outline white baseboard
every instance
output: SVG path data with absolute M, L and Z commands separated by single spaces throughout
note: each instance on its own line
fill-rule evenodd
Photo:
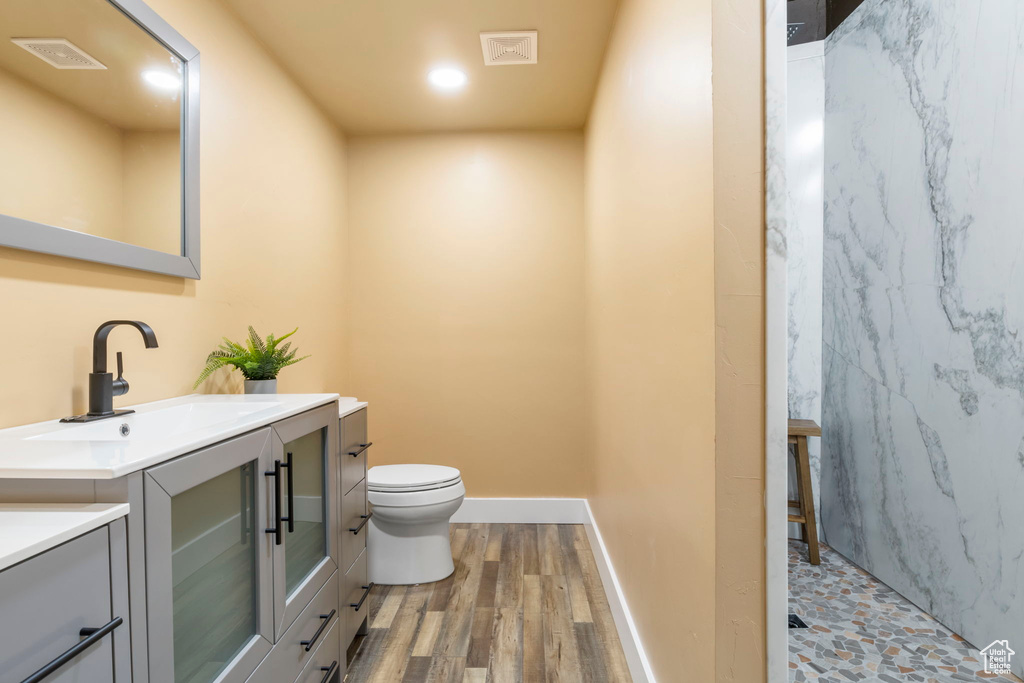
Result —
M 172 575 L 176 585 L 209 562 L 213 558 L 239 542 L 241 532 L 240 521 L 240 513 L 236 513 L 227 519 L 217 524 L 189 541 L 176 550 L 172 551 Z
M 646 655 L 607 550 L 592 514 L 588 501 L 581 498 L 467 498 L 451 520 L 455 523 L 581 524 L 585 527 L 615 624 L 634 683 L 655 683 L 654 675 Z
M 586 500 L 581 498 L 466 498 L 460 508 L 450 520 L 454 523 L 525 523 L 548 524 L 583 524 L 587 523 Z
M 293 495 L 294 507 L 295 521 L 318 522 L 322 522 L 323 512 L 323 499 L 319 496 L 307 496 Z
M 240 532 L 240 513 L 237 513 L 200 534 L 172 552 L 172 573 L 176 585 L 206 564 L 212 559 L 239 542 Z M 318 496 L 294 496 L 296 521 L 322 522 L 323 499 Z
M 655 683 L 655 678 L 632 617 L 622 589 L 588 502 L 584 499 L 587 520 L 584 524 L 621 643 L 623 648 L 629 670 L 634 683 Z
M 451 521 L 457 523 L 581 524 L 585 527 L 615 624 L 634 683 L 655 683 L 655 679 L 611 561 L 587 500 L 580 498 L 467 498 Z M 172 560 L 173 574 L 177 580 L 183 579 L 221 552 L 238 542 L 239 516 L 234 515 L 194 539 L 173 553 Z M 301 501 L 296 496 L 296 512 L 298 517 L 316 517 L 313 501 Z

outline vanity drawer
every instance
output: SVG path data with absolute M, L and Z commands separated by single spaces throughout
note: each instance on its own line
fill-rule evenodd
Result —
M 342 492 L 346 493 L 365 478 L 368 452 L 367 429 L 367 410 L 363 408 L 342 418 L 341 478 L 342 482 Z
M 122 615 L 112 615 L 110 540 L 107 526 L 90 532 L 0 572 L 0 683 L 18 683 L 83 641 L 79 630 L 105 628 Z M 46 679 L 47 683 L 87 681 L 115 681 L 112 631 L 99 636 L 93 644 L 58 669 Z
M 249 679 L 249 683 L 278 683 L 295 680 L 318 646 L 324 643 L 328 630 L 340 620 L 338 597 L 338 580 L 335 574 L 324 585 L 286 631 Z M 331 615 L 328 620 L 321 616 Z M 308 649 L 306 644 L 311 642 Z
M 368 584 L 367 561 L 367 553 L 365 548 L 348 571 L 343 580 L 343 593 L 342 610 L 344 614 L 344 629 L 341 640 L 341 650 L 346 651 L 369 612 L 370 607 L 367 588 Z
M 321 643 L 296 679 L 296 683 L 333 683 L 344 678 L 346 665 L 340 651 L 339 640 L 340 622 L 336 619 L 334 624 L 324 635 Z
M 368 530 L 368 525 L 364 517 L 367 513 L 366 496 L 366 479 L 364 479 L 343 496 L 341 510 L 340 544 L 341 548 L 341 566 L 344 572 L 348 570 L 365 547 Z

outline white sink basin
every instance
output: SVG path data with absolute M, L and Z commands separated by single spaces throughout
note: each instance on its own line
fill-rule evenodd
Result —
M 207 403 L 188 403 L 142 413 L 133 413 L 84 424 L 57 424 L 53 431 L 31 436 L 27 440 L 56 441 L 117 442 L 146 441 L 171 438 L 187 432 L 204 429 L 245 417 L 260 411 L 274 408 L 279 404 L 272 402 L 248 402 L 238 405 Z
M 0 430 L 0 478 L 110 479 L 120 477 L 315 408 L 331 404 L 338 410 L 338 394 L 276 394 L 272 395 L 193 395 L 133 406 L 137 412 L 85 424 L 61 423 L 55 420 Z

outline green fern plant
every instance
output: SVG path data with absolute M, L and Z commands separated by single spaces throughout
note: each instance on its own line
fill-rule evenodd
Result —
M 208 355 L 206 365 L 193 386 L 196 388 L 222 367 L 231 366 L 241 371 L 247 380 L 274 380 L 283 368 L 301 361 L 309 356 L 296 357 L 297 350 L 291 348 L 291 342 L 281 343 L 296 332 L 297 328 L 279 338 L 270 333 L 265 341 L 259 336 L 252 326 L 248 326 L 249 334 L 244 344 L 234 342 L 225 337 L 217 349 Z

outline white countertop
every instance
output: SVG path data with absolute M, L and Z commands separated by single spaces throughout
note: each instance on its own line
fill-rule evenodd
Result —
M 353 397 L 341 397 L 338 399 L 339 403 L 339 418 L 342 418 L 359 410 L 367 407 L 368 403 L 364 401 L 360 401 Z
M 85 424 L 61 424 L 56 420 L 0 430 L 0 478 L 95 479 L 110 479 L 120 477 L 203 447 L 338 400 L 336 394 L 212 395 L 185 396 L 134 406 L 136 413 Z M 116 435 L 105 440 L 75 439 L 82 429 L 116 431 L 123 423 L 129 426 L 132 434 L 122 440 Z M 181 424 L 180 430 L 153 439 L 154 430 L 167 430 L 152 413 L 167 410 L 168 420 Z M 188 410 L 196 404 L 216 413 L 215 424 L 197 409 L 194 421 Z M 346 405 L 359 404 L 353 399 L 346 399 Z
M 126 515 L 130 509 L 128 503 L 64 503 L 32 504 L 19 503 L 15 504 L 0 504 L 0 571 Z

